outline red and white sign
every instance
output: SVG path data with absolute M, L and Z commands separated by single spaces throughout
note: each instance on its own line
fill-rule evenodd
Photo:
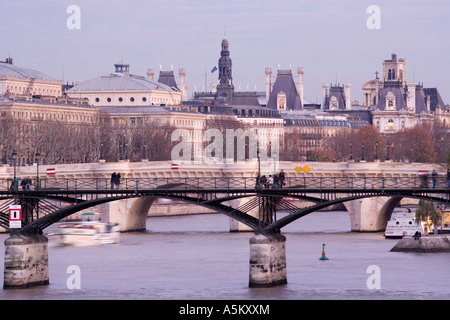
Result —
M 19 205 L 10 205 L 9 208 L 9 227 L 12 228 L 20 228 L 22 227 L 21 222 L 21 206 Z
M 56 172 L 55 168 L 51 168 L 47 169 L 47 175 L 54 175 Z
M 171 164 L 171 169 L 173 170 L 177 170 L 178 168 L 178 164 Z

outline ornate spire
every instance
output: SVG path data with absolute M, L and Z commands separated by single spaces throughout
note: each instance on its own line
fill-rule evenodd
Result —
M 229 43 L 227 39 L 223 39 L 221 45 L 222 49 L 221 54 L 218 65 L 219 69 L 219 74 L 217 90 L 217 96 L 226 98 L 228 102 L 232 102 L 234 89 L 232 74 L 232 61 L 230 57 L 229 47 Z

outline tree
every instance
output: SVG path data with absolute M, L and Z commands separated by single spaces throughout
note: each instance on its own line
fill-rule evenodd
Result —
M 333 154 L 335 159 L 338 160 L 350 159 L 359 160 L 372 161 L 376 159 L 384 159 L 386 155 L 385 145 L 385 141 L 383 137 L 373 125 L 367 125 L 355 131 L 342 131 L 332 137 L 326 139 L 324 144 L 326 149 Z
M 438 210 L 436 210 L 432 202 L 424 200 L 419 200 L 419 207 L 415 215 L 416 222 L 428 220 L 428 219 L 432 221 L 434 228 L 435 234 L 437 230 L 437 225 L 441 218 L 440 213 Z
M 295 128 L 290 132 L 284 134 L 284 141 L 283 146 L 280 153 L 280 159 L 284 161 L 298 161 L 304 158 L 305 154 L 304 149 L 302 135 L 299 128 Z
M 323 161 L 327 162 L 332 161 L 335 159 L 335 155 L 331 150 L 327 149 L 317 148 L 313 148 L 310 152 L 308 158 L 308 160 L 313 161 L 318 161 L 322 162 Z
M 426 129 L 420 126 L 415 126 L 415 127 L 402 130 L 394 134 L 392 138 L 393 146 L 390 154 L 393 159 L 403 161 L 426 163 L 430 163 L 435 162 L 437 158 L 437 154 L 435 150 L 435 145 L 431 135 Z

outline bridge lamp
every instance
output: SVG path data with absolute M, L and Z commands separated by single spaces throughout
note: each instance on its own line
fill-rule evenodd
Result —
M 37 150 L 35 154 L 36 159 L 37 169 L 36 186 L 36 190 L 40 189 L 39 172 L 39 158 L 40 154 Z
M 375 154 L 376 152 L 375 156 L 375 159 L 378 160 L 378 141 L 375 142 L 376 147 Z
M 364 143 L 362 143 L 361 146 L 362 150 L 361 161 L 365 161 L 364 156 Z
M 350 142 L 350 154 L 349 159 L 350 161 L 353 160 L 352 151 L 352 142 Z
M 14 162 L 14 181 L 13 179 L 14 183 L 13 185 L 14 187 L 14 191 L 17 191 L 17 186 L 18 186 L 17 182 L 16 173 L 16 158 L 17 154 L 15 150 L 14 150 L 12 154 Z

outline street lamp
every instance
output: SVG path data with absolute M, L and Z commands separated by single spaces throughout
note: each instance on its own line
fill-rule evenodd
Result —
M 14 150 L 12 154 L 14 162 L 14 177 L 13 184 L 15 193 L 16 192 L 18 191 L 18 185 L 16 175 L 16 158 L 17 154 L 15 150 Z
M 361 147 L 362 149 L 361 162 L 365 161 L 364 156 L 364 143 L 362 143 Z
M 39 158 L 40 154 L 37 150 L 36 152 L 35 155 L 36 159 L 37 169 L 36 186 L 35 189 L 38 190 L 40 189 L 39 172 Z
M 386 161 L 387 162 L 389 162 L 390 161 L 389 156 L 389 150 L 390 146 L 388 142 L 386 145 L 387 152 Z
M 350 155 L 349 159 L 350 161 L 353 160 L 352 151 L 352 142 L 350 142 Z
M 376 151 L 375 158 L 377 161 L 378 159 L 378 141 L 376 141 L 375 145 L 376 143 L 376 148 L 375 153 Z

